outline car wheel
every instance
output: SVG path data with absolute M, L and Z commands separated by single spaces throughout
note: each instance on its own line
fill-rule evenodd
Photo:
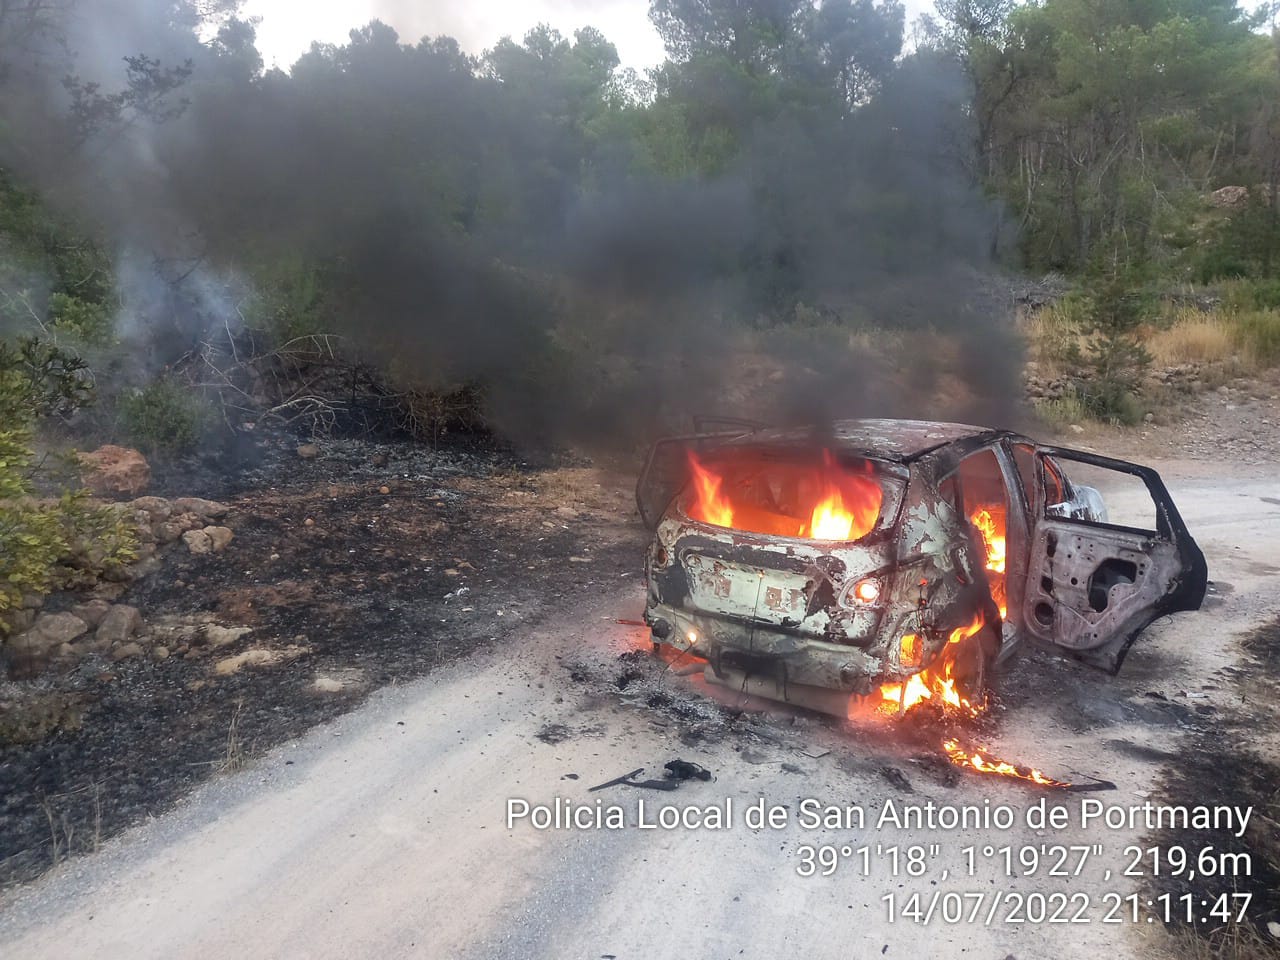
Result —
M 984 702 L 994 678 L 996 656 L 998 651 L 998 637 L 992 626 L 984 626 L 980 631 L 960 642 L 952 669 L 958 691 L 975 706 Z

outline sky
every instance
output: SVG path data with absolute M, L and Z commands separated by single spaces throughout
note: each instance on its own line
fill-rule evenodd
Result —
M 569 37 L 578 27 L 595 26 L 616 46 L 623 65 L 642 69 L 659 63 L 663 56 L 662 45 L 648 18 L 648 0 L 326 0 L 247 0 L 244 13 L 261 17 L 257 42 L 267 64 L 288 68 L 314 41 L 344 43 L 350 30 L 376 17 L 397 29 L 403 42 L 415 42 L 425 35 L 447 35 L 455 37 L 468 52 L 479 53 L 507 34 L 517 39 L 539 22 L 547 22 Z M 933 0 L 904 0 L 909 24 L 919 13 L 933 10 Z

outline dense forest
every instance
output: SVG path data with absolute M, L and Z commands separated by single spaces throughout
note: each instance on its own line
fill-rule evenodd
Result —
M 1232 0 L 941 0 L 936 14 L 908 28 L 900 3 L 865 0 L 655 0 L 650 11 L 669 58 L 644 76 L 620 68 L 614 45 L 592 28 L 566 38 L 545 25 L 473 57 L 447 36 L 407 43 L 378 21 L 354 31 L 345 46 L 316 45 L 288 71 L 264 70 L 250 23 L 230 0 L 107 0 L 97 3 L 9 0 L 0 8 L 3 320 L 8 331 L 36 325 L 93 343 L 131 338 L 152 374 L 191 348 L 213 322 L 261 329 L 280 342 L 318 333 L 350 336 L 404 364 L 426 385 L 479 383 L 516 428 L 545 429 L 588 381 L 576 355 L 712 356 L 723 327 L 840 324 L 866 327 L 943 326 L 994 335 L 976 276 L 992 267 L 1103 278 L 1128 289 L 1158 276 L 1202 283 L 1239 275 L 1270 277 L 1279 233 L 1272 185 L 1280 176 L 1280 74 L 1274 37 Z M 1259 186 L 1227 224 L 1205 217 L 1205 195 L 1224 185 Z M 650 373 L 644 392 L 670 390 L 662 373 Z M 716 379 L 699 370 L 680 374 L 685 384 Z
M 1267 18 L 1231 0 L 939 0 L 936 13 L 910 25 L 896 0 L 653 0 L 649 9 L 668 56 L 645 74 L 622 68 L 609 38 L 587 27 L 568 37 L 545 25 L 474 55 L 447 36 L 408 42 L 380 21 L 353 30 L 345 45 L 315 45 L 288 70 L 266 69 L 238 0 L 0 0 L 0 535 L 28 545 L 36 581 L 64 513 L 29 507 L 36 421 L 74 440 L 119 438 L 153 452 L 184 453 L 217 431 L 271 415 L 309 430 L 343 426 L 339 391 L 375 397 L 400 429 L 435 439 L 444 429 L 485 424 L 521 442 L 602 437 L 628 442 L 689 411 L 732 412 L 767 384 L 776 416 L 957 411 L 1001 419 L 1021 401 L 1023 338 L 1011 321 L 1010 278 L 1051 276 L 1060 295 L 1049 347 L 1031 351 L 1073 372 L 1067 414 L 1133 421 L 1141 371 L 1151 360 L 1139 332 L 1184 321 L 1160 306 L 1173 292 L 1226 283 L 1227 317 L 1213 335 L 1257 361 L 1280 357 L 1280 39 Z M 329 386 L 298 371 L 328 368 Z

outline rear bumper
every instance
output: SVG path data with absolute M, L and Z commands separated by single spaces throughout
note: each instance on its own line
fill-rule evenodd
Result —
M 797 684 L 862 695 L 871 693 L 886 676 L 886 664 L 881 658 L 856 647 L 816 640 L 771 626 L 694 613 L 651 600 L 645 611 L 645 620 L 653 631 L 654 641 L 681 651 L 687 651 L 707 660 L 711 670 L 725 677 L 735 672 L 759 678 L 769 678 L 781 684 Z

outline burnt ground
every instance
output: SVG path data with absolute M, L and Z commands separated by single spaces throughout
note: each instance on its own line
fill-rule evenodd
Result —
M 1147 838 L 1147 843 L 1167 850 L 1176 844 L 1191 852 L 1212 848 L 1215 853 L 1242 853 L 1250 856 L 1249 870 L 1236 876 L 1213 876 L 1197 871 L 1195 876 L 1164 876 L 1151 879 L 1153 894 L 1191 895 L 1196 903 L 1215 901 L 1222 893 L 1252 893 L 1249 917 L 1280 917 L 1280 764 L 1258 748 L 1259 740 L 1280 736 L 1280 705 L 1276 697 L 1276 676 L 1280 668 L 1280 618 L 1242 638 L 1243 661 L 1223 669 L 1215 681 L 1238 690 L 1232 708 L 1214 711 L 1186 742 L 1176 758 L 1163 768 L 1156 795 L 1165 803 L 1211 803 L 1253 808 L 1253 817 L 1242 839 L 1221 832 L 1164 830 Z M 1240 935 L 1233 925 L 1219 923 L 1202 932 L 1214 944 L 1225 944 Z
M 138 658 L 114 662 L 91 656 L 66 672 L 45 675 L 29 687 L 53 705 L 52 733 L 33 743 L 0 745 L 0 885 L 31 879 L 68 855 L 92 850 L 131 823 L 163 812 L 195 785 L 356 706 L 371 690 L 428 673 L 436 666 L 507 639 L 562 605 L 640 569 L 642 537 L 619 483 L 601 484 L 601 472 L 584 465 L 532 463 L 484 443 L 436 450 L 399 443 L 333 441 L 313 460 L 298 459 L 290 437 L 269 438 L 234 471 L 208 461 L 159 470 L 152 492 L 213 497 L 232 505 L 233 544 L 223 553 L 194 557 L 179 543 L 163 554 L 161 569 L 134 585 L 120 600 L 141 608 L 149 624 L 196 613 L 221 625 L 251 627 L 253 632 L 215 653 L 180 647 L 168 659 Z M 219 674 L 216 662 L 250 649 L 286 652 L 282 662 Z

